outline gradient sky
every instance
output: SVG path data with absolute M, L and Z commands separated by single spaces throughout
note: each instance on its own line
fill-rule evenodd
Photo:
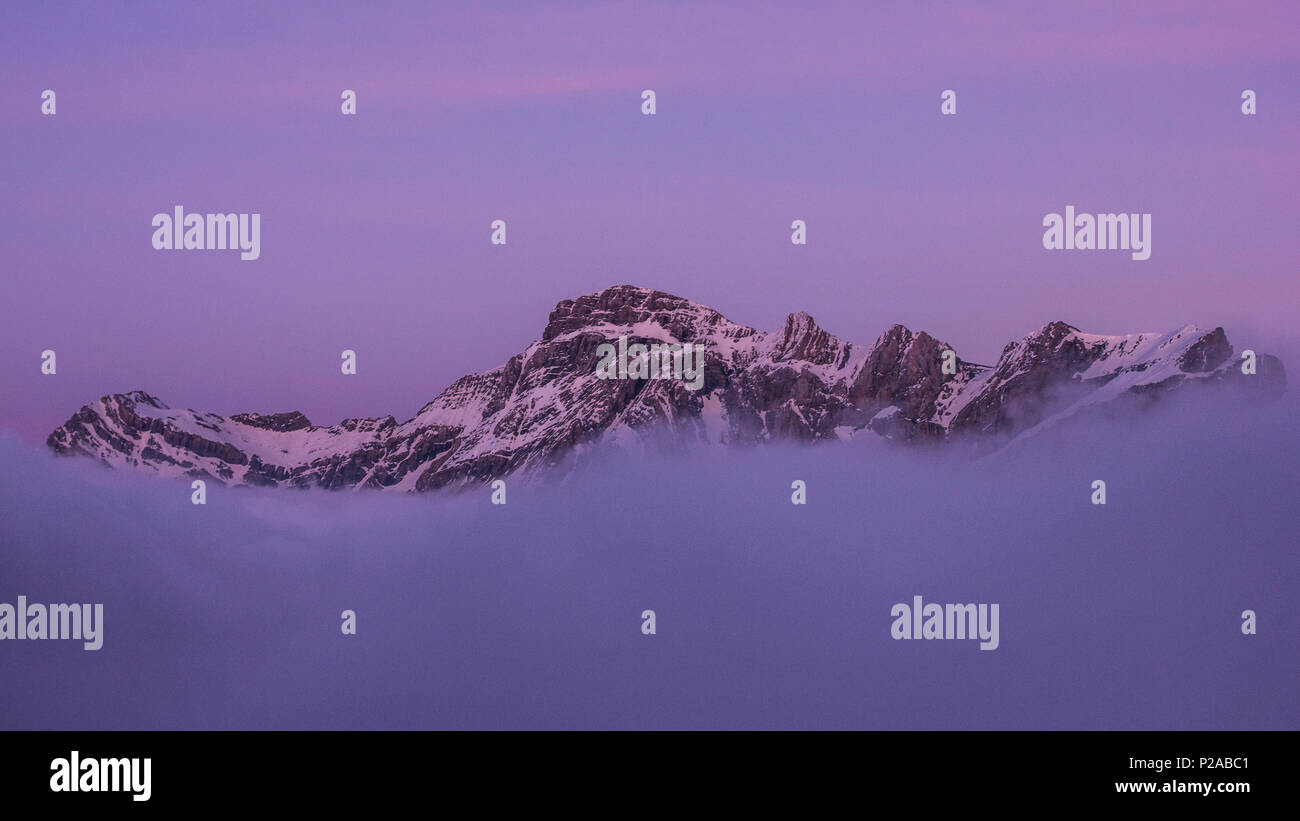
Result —
M 302 410 L 318 424 L 387 412 L 406 419 L 456 377 L 499 365 L 539 335 L 556 301 L 628 282 L 684 295 L 765 330 L 801 309 L 838 337 L 868 343 L 893 321 L 933 332 L 969 360 L 991 362 L 1005 343 L 1057 318 L 1102 334 L 1222 324 L 1239 348 L 1292 337 L 1297 301 L 1300 3 L 1014 3 L 559 3 L 433 8 L 429 5 L 220 3 L 6 6 L 0 32 L 0 247 L 4 254 L 0 341 L 0 424 L 36 440 L 100 394 L 145 388 L 173 406 L 224 412 Z M 1073 203 L 1081 210 L 1153 213 L 1153 256 L 1142 263 L 1121 252 L 1072 253 L 1043 251 L 1041 217 Z M 151 216 L 179 204 L 192 211 L 261 212 L 262 259 L 243 263 L 235 253 L 153 251 Z M 359 351 L 359 376 L 344 378 L 337 368 L 342 348 Z M 488 224 L 508 219 L 509 245 L 490 246 Z M 958 116 L 939 116 L 939 93 L 957 90 Z M 341 89 L 358 91 L 358 116 L 339 114 Z M 56 349 L 60 374 L 41 376 L 39 353 Z M 807 220 L 809 245 L 790 245 L 789 223 Z M 641 89 L 657 90 L 657 116 L 639 114 Z M 1258 115 L 1239 113 L 1241 89 L 1258 92 Z M 57 91 L 58 115 L 40 116 L 40 92 Z

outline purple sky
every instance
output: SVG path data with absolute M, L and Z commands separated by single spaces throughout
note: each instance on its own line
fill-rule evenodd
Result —
M 293 11 L 267 4 L 105 4 L 81 9 L 6 8 L 0 32 L 0 245 L 5 257 L 0 344 L 0 425 L 38 439 L 95 396 L 143 387 L 172 405 L 223 412 L 301 410 L 318 423 L 389 412 L 405 419 L 457 376 L 498 365 L 539 335 L 554 302 L 624 282 L 663 289 L 712 305 L 736 321 L 774 330 L 789 311 L 806 310 L 837 336 L 868 343 L 893 321 L 935 333 L 972 361 L 992 361 L 1005 343 L 1057 318 L 1106 334 L 1167 329 L 1190 322 L 1225 326 L 1238 347 L 1291 335 L 1297 299 L 1300 5 L 1177 3 L 1044 8 L 1042 4 L 729 4 L 636 2 L 431 10 L 424 3 Z M 1153 256 L 1143 263 L 1122 254 L 1043 251 L 1041 217 L 1070 203 L 1084 210 L 1153 213 Z M 262 213 L 262 259 L 242 263 L 234 253 L 154 252 L 150 217 L 179 204 L 191 210 Z M 345 380 L 337 366 L 342 348 L 358 350 L 360 375 Z M 488 224 L 508 219 L 509 245 L 490 246 Z M 42 349 L 58 351 L 58 377 L 39 375 Z M 358 116 L 338 113 L 342 88 L 358 91 Z M 958 91 L 958 116 L 939 116 L 939 93 Z M 790 245 L 789 222 L 808 221 L 809 245 Z M 657 116 L 638 113 L 642 88 L 658 91 Z M 1239 113 L 1241 89 L 1258 92 L 1258 115 Z M 58 115 L 40 116 L 40 92 L 57 91 Z

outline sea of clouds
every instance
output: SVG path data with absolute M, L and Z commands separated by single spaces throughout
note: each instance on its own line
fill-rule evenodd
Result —
M 208 488 L 206 506 L 191 505 L 189 484 L 106 470 L 85 459 L 60 459 L 12 434 L 0 434 L 0 601 L 103 602 L 104 644 L 93 652 L 72 641 L 0 641 L 0 729 L 510 728 L 1300 729 L 1300 614 L 1297 609 L 1300 419 L 1293 390 L 1279 403 L 1257 408 L 1211 395 L 1172 401 L 1141 417 L 1085 422 L 989 457 L 858 443 L 609 458 L 543 488 L 510 481 L 506 506 L 493 506 L 488 488 L 460 495 Z M 928 602 L 999 603 L 1000 647 L 981 652 L 976 641 L 896 641 L 890 637 L 891 607 L 918 594 Z M 341 611 L 357 612 L 357 636 L 341 634 Z M 1256 611 L 1258 635 L 1242 635 L 1241 612 Z M 807 505 L 791 505 L 791 482 L 807 483 Z M 1090 503 L 1095 479 L 1107 482 L 1107 505 Z M 640 631 L 645 609 L 656 611 L 656 635 Z

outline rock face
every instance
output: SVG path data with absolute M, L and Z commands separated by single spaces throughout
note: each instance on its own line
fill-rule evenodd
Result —
M 349 419 L 329 427 L 315 426 L 301 413 L 219 415 L 171 408 L 143 391 L 111 395 L 85 406 L 51 434 L 46 443 L 58 454 L 87 454 L 111 466 L 246 485 L 417 490 L 478 485 L 517 472 L 532 479 L 577 462 L 603 447 L 683 447 L 752 445 L 775 440 L 810 442 L 871 436 L 905 442 L 1004 441 L 1094 407 L 1139 403 L 1191 385 L 1226 385 L 1267 398 L 1285 390 L 1285 370 L 1275 357 L 1259 355 L 1256 375 L 1243 376 L 1223 329 L 1189 326 L 1165 334 L 1094 335 L 1056 321 L 1007 346 L 992 367 L 955 359 L 955 373 L 943 373 L 945 342 L 895 324 L 867 347 L 844 341 L 823 330 L 805 313 L 790 314 L 779 332 L 768 333 L 734 323 L 709 308 L 660 291 L 619 286 L 556 305 L 539 340 L 495 370 L 460 378 L 411 418 Z M 678 379 L 598 379 L 599 346 L 622 336 L 631 343 L 692 343 L 705 346 L 703 386 L 694 392 Z

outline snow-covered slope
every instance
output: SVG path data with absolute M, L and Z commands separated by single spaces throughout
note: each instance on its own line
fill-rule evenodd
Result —
M 1222 328 L 1207 329 L 1192 325 L 1166 333 L 1143 333 L 1115 336 L 1085 333 L 1062 322 L 1052 322 L 1021 340 L 1008 344 L 995 366 L 963 387 L 949 407 L 955 410 L 946 426 L 953 432 L 1015 435 L 1074 416 L 1081 410 L 1127 397 L 1154 396 L 1190 383 L 1235 383 L 1243 389 L 1277 395 L 1285 388 L 1285 375 L 1281 363 L 1272 356 L 1260 356 L 1256 375 L 1244 375 Z
M 951 345 L 895 324 L 867 347 L 844 341 L 822 330 L 807 313 L 792 313 L 778 332 L 764 332 L 732 322 L 714 310 L 673 295 L 633 286 L 619 286 L 557 304 L 539 340 L 495 370 L 460 378 L 410 419 L 350 419 L 328 427 L 312 425 L 301 413 L 219 415 L 174 409 L 142 391 L 106 396 L 84 407 L 48 438 L 55 452 L 87 454 L 107 464 L 175 476 L 199 476 L 233 484 L 384 488 L 411 491 L 478 484 L 513 473 L 538 478 L 606 447 L 723 447 L 783 440 L 810 442 L 866 436 L 912 442 L 994 434 L 1009 438 L 1068 417 L 1084 407 L 1200 382 L 1230 382 L 1265 394 L 1281 392 L 1286 381 L 1280 361 L 1261 355 L 1258 375 L 1242 376 L 1223 331 L 1189 326 L 1166 334 L 1094 335 L 1056 321 L 1009 345 L 993 367 L 956 360 L 955 373 L 943 373 L 943 354 Z M 704 385 L 694 392 L 678 379 L 614 380 L 597 378 L 598 347 L 624 335 L 632 342 L 704 345 Z

